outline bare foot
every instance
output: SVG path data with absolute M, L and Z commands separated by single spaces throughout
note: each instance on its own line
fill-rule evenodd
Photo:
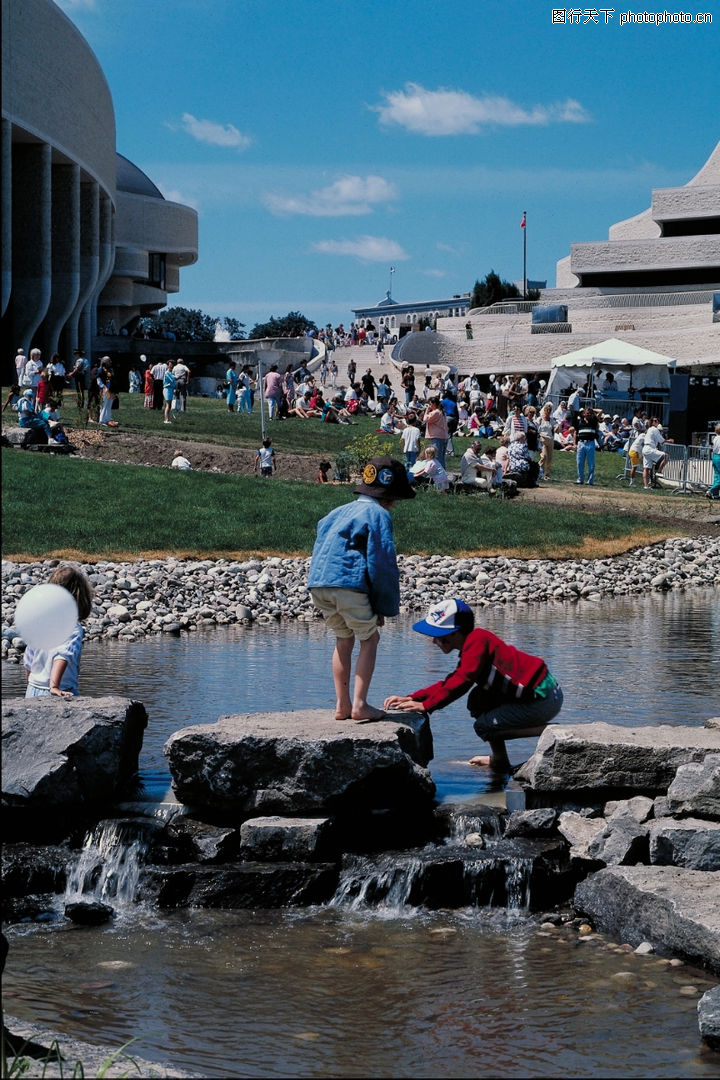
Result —
M 335 720 L 347 720 L 351 718 L 352 714 L 352 708 L 350 700 L 346 702 L 337 702 L 335 712 Z
M 363 708 L 359 709 L 352 708 L 351 719 L 358 721 L 363 720 L 378 720 L 386 718 L 387 715 L 385 711 L 366 704 Z
M 480 756 L 475 756 L 469 759 L 469 764 L 477 767 L 486 767 L 490 766 L 491 762 L 490 756 L 482 755 L 478 755 Z

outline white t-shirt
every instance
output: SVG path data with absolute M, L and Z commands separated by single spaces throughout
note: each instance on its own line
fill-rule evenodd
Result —
M 191 469 L 191 465 L 189 461 L 186 457 L 181 455 L 174 457 L 170 467 L 183 470 L 187 470 Z
M 413 425 L 408 425 L 401 433 L 401 439 L 404 453 L 410 453 L 417 452 L 420 441 L 420 429 Z

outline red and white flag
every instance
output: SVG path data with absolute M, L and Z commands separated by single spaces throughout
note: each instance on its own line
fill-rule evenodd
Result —
M 522 228 L 526 228 L 526 212 L 524 212 L 523 215 L 520 227 Z

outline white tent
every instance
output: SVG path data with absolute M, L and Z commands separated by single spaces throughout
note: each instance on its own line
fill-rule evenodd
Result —
M 614 338 L 553 358 L 547 393 L 555 392 L 564 395 L 571 385 L 583 387 L 591 376 L 595 390 L 599 391 L 608 371 L 613 375 L 616 396 L 627 396 L 631 390 L 669 391 L 671 371 L 676 367 L 676 361 L 672 358 Z

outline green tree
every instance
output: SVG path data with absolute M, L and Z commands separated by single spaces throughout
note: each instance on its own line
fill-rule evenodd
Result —
M 520 298 L 521 294 L 516 286 L 509 282 L 503 281 L 495 271 L 491 270 L 482 282 L 477 280 L 471 294 L 471 308 L 486 307 L 504 300 L 514 298 Z
M 308 331 L 316 332 L 318 327 L 299 312 L 292 311 L 282 318 L 271 317 L 269 321 L 255 325 L 250 333 L 250 338 L 254 339 L 265 338 L 283 338 L 303 336 Z
M 243 332 L 245 324 L 233 317 L 228 316 L 224 316 L 220 321 L 225 330 L 229 333 L 231 340 L 239 340 L 244 339 L 244 334 Z
M 216 320 L 197 309 L 190 309 L 182 307 L 171 307 L 163 310 L 153 316 L 140 319 L 138 325 L 140 330 L 153 336 L 165 337 L 169 334 L 173 334 L 176 340 L 197 341 L 210 341 L 214 340 Z

